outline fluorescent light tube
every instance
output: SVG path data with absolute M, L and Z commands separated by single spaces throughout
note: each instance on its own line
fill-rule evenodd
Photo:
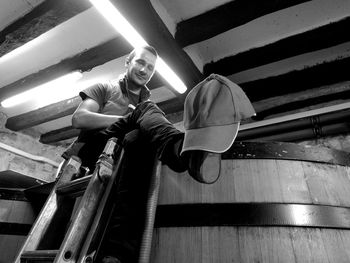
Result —
M 11 107 L 35 98 L 39 98 L 42 100 L 46 100 L 46 97 L 52 96 L 54 94 L 53 91 L 62 89 L 62 87 L 65 87 L 74 83 L 82 77 L 82 72 L 73 72 L 68 74 L 51 81 L 19 94 L 11 97 L 1 102 L 1 106 L 5 108 Z
M 94 6 L 106 19 L 115 29 L 118 32 L 135 48 L 149 44 L 142 38 L 142 37 L 133 27 L 114 6 L 110 1 L 106 0 L 89 0 Z M 156 65 L 156 69 L 161 76 L 177 91 L 182 94 L 187 90 L 186 86 L 183 82 L 174 72 L 164 61 L 161 57 L 159 57 Z

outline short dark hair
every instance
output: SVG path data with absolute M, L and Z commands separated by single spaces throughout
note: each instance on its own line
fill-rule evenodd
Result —
M 154 55 L 158 58 L 158 54 L 155 48 L 149 45 L 144 45 L 146 46 L 141 46 L 133 49 L 129 54 L 127 58 L 127 61 L 131 61 L 135 55 L 136 51 L 136 50 L 143 49 L 148 51 Z

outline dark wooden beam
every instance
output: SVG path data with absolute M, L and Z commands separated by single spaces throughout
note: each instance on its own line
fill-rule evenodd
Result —
M 75 96 L 77 97 L 67 99 L 38 109 L 15 116 L 8 118 L 5 126 L 9 129 L 16 131 L 22 130 L 28 128 L 50 121 L 72 114 L 78 106 L 81 101 L 80 96 Z M 160 86 L 163 84 L 159 75 L 156 73 L 151 80 L 148 85 L 151 90 Z
M 13 83 L 3 87 L 0 90 L 0 97 L 4 99 L 49 81 L 71 72 L 74 71 L 78 71 L 82 72 L 89 71 L 96 66 L 101 65 L 111 60 L 121 57 L 131 51 L 130 45 L 121 37 L 109 41 L 69 58 L 67 58 L 58 63 L 23 78 Z
M 57 142 L 64 140 L 73 138 L 79 135 L 80 130 L 76 129 L 71 126 L 67 127 L 66 127 L 49 132 L 42 135 L 41 136 L 39 141 L 42 143 L 47 144 L 49 144 Z
M 350 90 L 345 91 L 311 98 L 304 99 L 292 102 L 289 102 L 282 105 L 274 106 L 270 108 L 263 111 L 257 112 L 257 115 L 252 118 L 255 120 L 262 120 L 267 117 L 288 112 L 292 112 L 300 109 L 314 107 L 318 105 L 323 105 L 326 103 L 331 103 L 336 104 L 343 103 L 350 100 Z
M 296 70 L 280 75 L 266 78 L 244 83 L 240 83 L 240 85 L 252 102 L 253 101 L 259 101 L 268 98 L 292 93 L 323 86 L 350 80 L 350 75 L 348 71 L 350 67 L 350 58 L 345 58 L 341 60 L 336 60 L 300 70 Z
M 253 102 L 253 106 L 258 115 L 269 110 L 274 107 L 279 107 L 289 103 L 296 103 L 299 101 L 311 100 L 310 101 L 316 100 L 320 97 L 326 97 L 330 96 L 331 97 L 337 94 L 342 94 L 346 92 L 350 91 L 350 80 L 345 82 L 340 82 L 333 85 L 327 85 L 310 89 L 303 90 L 298 92 L 271 97 L 266 99 Z M 348 98 L 343 98 L 346 99 Z
M 89 1 L 81 0 L 47 0 L 34 8 L 27 14 L 17 20 L 5 28 L 0 33 L 0 56 L 1 56 L 9 52 L 42 34 L 79 13 L 84 11 L 92 6 Z
M 67 127 L 66 127 L 51 131 L 40 136 L 40 141 L 41 143 L 50 144 L 58 142 L 64 140 L 73 138 L 79 135 L 79 130 L 74 128 L 71 126 Z M 183 105 L 180 99 L 179 98 L 175 98 L 165 102 L 159 103 L 158 106 L 167 114 L 170 112 L 176 112 L 182 110 L 183 110 Z
M 286 0 L 282 1 L 276 0 L 272 1 L 250 0 L 235 0 L 204 13 L 178 23 L 175 38 L 181 47 L 187 46 L 210 38 L 229 30 L 249 22 L 257 18 L 298 4 L 310 1 L 311 0 Z
M 32 127 L 43 123 L 63 117 L 69 115 L 73 114 L 73 113 L 81 101 L 81 97 L 78 96 L 56 103 L 41 108 L 33 111 L 27 112 L 23 114 L 8 118 L 5 127 L 11 130 L 17 131 Z
M 334 85 L 320 87 L 312 89 L 309 89 L 294 93 L 279 96 L 275 96 L 261 101 L 253 102 L 253 106 L 258 114 L 255 120 L 260 120 L 272 115 L 279 114 L 286 112 L 309 107 L 315 107 L 321 103 L 325 103 L 333 101 L 339 103 L 350 100 L 350 82 L 338 83 Z M 69 139 L 78 136 L 79 131 L 71 127 L 65 127 L 42 135 L 40 141 L 43 143 L 55 143 L 61 140 Z M 157 104 L 167 115 L 170 114 L 170 120 L 173 122 L 177 122 L 182 120 L 183 103 L 177 98 Z
M 298 55 L 331 47 L 350 41 L 350 36 L 347 32 L 350 27 L 350 17 L 348 17 L 336 22 L 310 30 L 306 32 L 294 35 L 264 46 L 256 48 L 228 57 L 209 63 L 204 66 L 204 75 L 208 76 L 212 73 L 215 73 L 225 75 L 230 75 L 245 70 L 267 64 Z
M 202 80 L 203 76 L 190 58 L 177 43 L 154 9 L 150 1 L 128 0 L 113 0 L 111 1 L 126 18 L 142 35 L 148 43 L 156 48 L 160 55 L 179 76 L 190 89 L 196 84 Z

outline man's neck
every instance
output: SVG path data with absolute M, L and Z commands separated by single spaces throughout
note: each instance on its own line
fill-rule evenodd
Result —
M 129 90 L 133 92 L 135 94 L 140 94 L 141 90 L 143 86 L 139 85 L 138 85 L 127 79 L 128 86 L 127 86 Z

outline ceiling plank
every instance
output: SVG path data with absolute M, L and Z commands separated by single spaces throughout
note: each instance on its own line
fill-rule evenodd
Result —
M 259 116 L 264 115 L 263 113 L 268 111 L 273 108 L 282 106 L 288 103 L 296 103 L 299 101 L 303 101 L 310 100 L 311 103 L 313 100 L 317 101 L 321 97 L 325 97 L 329 96 L 331 97 L 337 94 L 342 94 L 350 91 L 350 80 L 345 82 L 340 82 L 332 85 L 328 85 L 312 89 L 308 89 L 298 92 L 271 97 L 263 100 L 258 101 L 253 103 L 254 108 L 257 113 L 259 119 Z M 347 98 L 348 100 L 350 98 L 348 95 Z M 346 99 L 345 97 L 342 99 Z
M 31 12 L 30 12 L 2 30 L 0 33 L 0 56 L 1 56 L 11 51 L 35 38 L 79 13 L 84 11 L 92 6 L 89 1 L 81 0 L 47 0 L 33 8 Z
M 333 84 L 350 80 L 350 76 L 348 70 L 350 67 L 350 57 L 340 60 L 336 60 L 320 64 L 301 70 L 296 70 L 280 75 L 252 81 L 239 84 L 252 102 L 258 101 L 272 97 L 278 96 L 310 89 Z
M 204 66 L 204 75 L 207 76 L 213 73 L 225 75 L 230 75 L 245 70 L 267 64 L 298 55 L 327 48 L 350 41 L 350 34 L 347 33 L 350 26 L 350 17 L 345 18 L 340 20 L 308 31 L 303 33 L 297 34 L 263 46 L 251 49 L 247 51 L 209 63 Z
M 290 102 L 272 107 L 263 111 L 261 111 L 252 119 L 257 120 L 262 120 L 268 117 L 273 116 L 279 114 L 293 113 L 303 109 L 312 107 L 313 108 L 318 107 L 319 108 L 323 105 L 327 104 L 327 106 L 348 102 L 350 99 L 350 90 L 340 92 L 327 94 L 322 96 L 320 96 L 304 99 L 300 99 L 297 101 Z
M 310 1 L 311 0 L 295 0 L 273 1 L 249 0 L 235 0 L 202 14 L 183 21 L 177 24 L 177 30 L 174 37 L 181 47 L 184 47 L 213 37 L 219 34 L 249 22 L 259 17 L 302 3 Z

